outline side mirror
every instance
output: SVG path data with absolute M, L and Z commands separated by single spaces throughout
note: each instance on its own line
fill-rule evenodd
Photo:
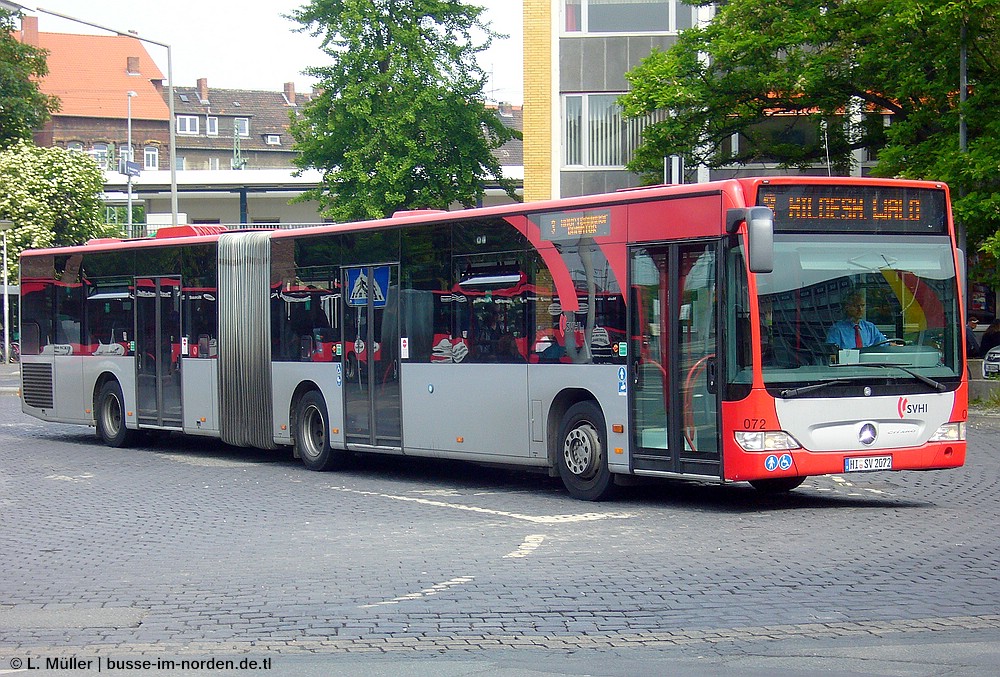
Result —
M 730 209 L 727 213 L 727 231 L 731 234 L 735 234 L 744 221 L 747 225 L 748 249 L 748 260 L 750 271 L 757 273 L 769 273 L 773 271 L 774 265 L 773 230 L 773 212 L 769 207 L 755 206 L 750 208 Z

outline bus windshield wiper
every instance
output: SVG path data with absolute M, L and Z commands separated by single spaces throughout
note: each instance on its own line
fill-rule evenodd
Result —
M 796 388 L 787 389 L 780 391 L 780 396 L 785 399 L 791 399 L 807 393 L 822 389 L 835 384 L 840 384 L 849 382 L 853 379 L 831 379 L 833 380 L 824 381 Z
M 888 368 L 892 367 L 900 369 L 916 379 L 930 386 L 939 392 L 943 392 L 949 389 L 945 385 L 920 373 L 916 372 L 904 365 L 896 363 L 882 363 L 872 362 L 870 363 L 857 363 L 851 364 L 831 365 L 837 367 L 856 366 L 874 368 Z

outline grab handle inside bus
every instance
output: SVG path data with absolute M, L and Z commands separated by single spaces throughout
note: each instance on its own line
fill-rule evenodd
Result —
M 750 271 L 757 273 L 768 273 L 773 271 L 773 213 L 771 208 L 760 206 L 732 209 L 727 210 L 727 231 L 731 234 L 735 234 L 738 230 L 741 223 L 745 222 L 747 227 L 748 253 L 748 260 Z

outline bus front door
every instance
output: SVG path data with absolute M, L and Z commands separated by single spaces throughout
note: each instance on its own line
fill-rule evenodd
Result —
M 343 283 L 347 299 L 343 305 L 345 317 L 343 321 L 345 432 L 347 444 L 399 449 L 401 445 L 401 429 L 399 363 L 398 267 L 394 265 L 375 266 L 345 269 Z
M 718 328 L 718 242 L 713 242 L 635 247 L 630 254 L 631 282 L 629 367 L 632 385 L 631 398 L 633 469 L 721 477 L 718 392 L 716 383 Z
M 181 350 L 181 281 L 179 277 L 135 278 L 136 347 L 135 351 L 138 422 L 140 426 L 181 427 L 182 422 L 180 354 Z

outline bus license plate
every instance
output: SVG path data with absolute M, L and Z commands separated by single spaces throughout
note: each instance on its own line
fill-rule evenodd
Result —
M 892 469 L 892 456 L 875 456 L 873 457 L 849 457 L 844 459 L 844 472 L 860 472 L 886 470 Z

